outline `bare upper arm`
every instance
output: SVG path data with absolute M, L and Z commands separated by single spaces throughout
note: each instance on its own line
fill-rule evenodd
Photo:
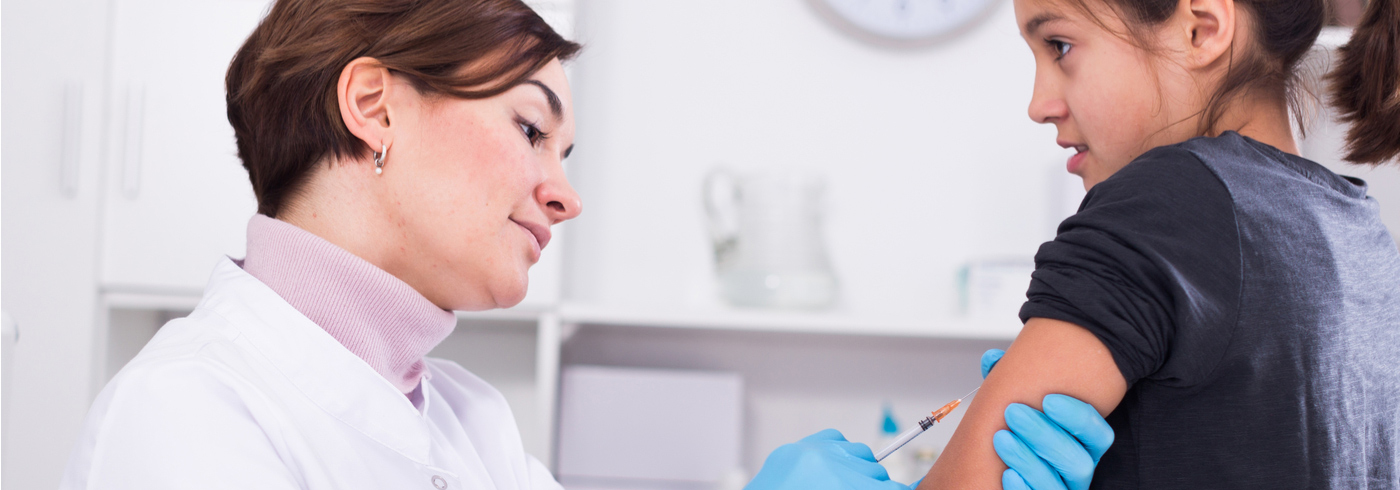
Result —
M 1022 403 L 1038 409 L 1045 395 L 1055 393 L 1068 395 L 1093 405 L 1101 415 L 1106 415 L 1118 405 L 1127 390 L 1127 384 L 1111 355 L 1099 339 L 1087 330 L 1071 323 L 1043 318 L 1033 318 L 1028 322 L 967 407 L 967 411 L 943 453 L 921 485 L 919 489 L 1001 489 L 1001 473 L 1007 469 L 993 449 L 993 434 L 1005 428 L 1004 411 L 1010 403 Z

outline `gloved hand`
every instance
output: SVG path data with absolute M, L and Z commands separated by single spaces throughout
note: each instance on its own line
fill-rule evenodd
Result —
M 884 467 L 875 461 L 872 450 L 864 444 L 848 442 L 840 432 L 834 429 L 825 429 L 794 443 L 782 446 L 772 452 L 754 479 L 746 486 L 744 490 L 824 490 L 828 489 L 871 490 L 910 490 L 908 486 L 890 480 Z
M 994 447 L 998 455 L 1009 468 L 1002 475 L 1003 490 L 1086 490 L 1099 460 L 1113 442 L 1114 436 L 1113 430 L 1091 405 L 1066 395 L 1050 394 L 1042 400 L 1043 413 L 1023 404 L 1013 403 L 1005 409 L 1005 419 L 1010 430 L 1000 430 L 993 437 Z M 997 348 L 984 353 L 981 360 L 982 374 L 984 378 L 1005 353 Z
M 1003 490 L 1086 490 L 1098 461 L 1114 440 L 1114 432 L 1092 406 L 1068 396 L 1052 394 L 1043 399 L 1044 413 L 1022 404 L 1012 404 L 1004 411 L 1009 430 L 998 431 L 992 440 L 998 455 L 1010 468 L 1003 473 Z M 782 446 L 769 455 L 758 475 L 746 486 L 744 490 L 798 490 L 850 489 L 907 490 L 919 486 L 917 482 L 911 487 L 889 480 L 886 470 L 874 461 L 873 453 L 867 445 L 849 442 L 835 429 L 826 429 L 794 443 Z M 981 370 L 984 379 L 1005 353 L 994 348 L 984 353 L 981 360 Z

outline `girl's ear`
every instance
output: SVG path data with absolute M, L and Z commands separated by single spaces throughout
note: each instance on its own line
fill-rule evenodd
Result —
M 1184 17 L 1185 34 L 1189 37 L 1187 45 L 1188 59 L 1194 68 L 1206 68 L 1221 63 L 1228 63 L 1231 49 L 1236 36 L 1236 8 L 1234 0 L 1182 0 L 1182 11 L 1178 13 Z
M 368 147 L 377 152 L 383 146 L 392 145 L 392 131 L 390 115 L 389 96 L 393 86 L 389 70 L 379 65 L 375 58 L 361 57 L 352 61 L 342 70 L 337 86 L 337 99 L 342 120 L 351 134 L 362 141 Z

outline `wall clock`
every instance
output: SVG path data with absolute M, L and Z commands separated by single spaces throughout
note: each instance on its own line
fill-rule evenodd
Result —
M 930 45 L 955 36 L 983 19 L 1000 0 L 809 0 L 823 16 L 849 33 L 867 41 L 883 45 L 899 47 L 916 47 Z

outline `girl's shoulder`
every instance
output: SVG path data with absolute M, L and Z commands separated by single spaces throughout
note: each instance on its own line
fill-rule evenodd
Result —
M 1110 216 L 1116 216 L 1131 222 L 1141 222 L 1146 214 L 1166 218 L 1177 215 L 1229 217 L 1234 206 L 1230 187 L 1208 161 L 1183 143 L 1158 147 L 1144 153 L 1120 170 L 1090 189 L 1081 208 L 1081 213 L 1092 210 Z
M 1213 137 L 1199 137 L 1180 143 L 1158 147 L 1146 152 L 1112 176 L 1090 190 L 1085 206 L 1128 200 L 1138 201 L 1140 206 L 1164 208 L 1165 212 L 1206 213 L 1223 213 L 1227 207 L 1236 212 L 1275 212 L 1279 206 L 1302 208 L 1318 203 L 1348 202 L 1359 205 L 1366 200 L 1366 184 L 1358 179 L 1341 176 L 1316 163 L 1231 131 Z
M 1238 198 L 1253 198 L 1256 194 L 1269 199 L 1296 198 L 1321 193 L 1354 199 L 1365 199 L 1366 185 L 1360 180 L 1339 175 L 1321 165 L 1306 158 L 1284 152 L 1275 147 L 1232 131 L 1228 131 L 1216 137 L 1200 137 L 1169 146 L 1189 153 L 1210 171 Z

